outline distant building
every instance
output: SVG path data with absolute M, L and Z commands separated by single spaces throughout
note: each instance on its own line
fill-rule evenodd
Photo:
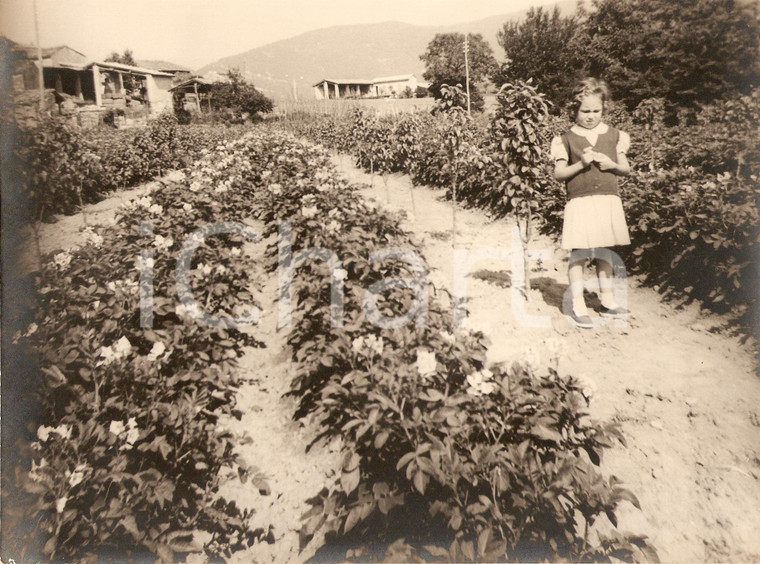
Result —
M 182 104 L 183 110 L 201 112 L 211 110 L 211 82 L 199 77 L 193 77 L 172 87 L 170 91 L 174 96 Z
M 369 79 L 325 79 L 313 85 L 315 97 L 319 99 L 385 97 L 420 96 L 420 92 L 425 93 L 429 84 L 418 80 L 414 73 L 396 76 L 380 77 Z
M 136 65 L 143 68 L 150 69 L 170 74 L 173 76 L 173 83 L 176 85 L 191 78 L 192 74 L 192 70 L 182 65 L 162 60 L 137 60 Z
M 316 98 L 321 99 L 346 98 L 357 98 L 366 97 L 372 95 L 372 81 L 363 79 L 324 79 L 313 86 Z
M 42 49 L 43 89 L 54 92 L 56 100 L 68 114 L 85 111 L 89 114 L 97 110 L 105 111 L 111 109 L 143 109 L 145 113 L 158 113 L 172 106 L 171 92 L 173 74 L 152 69 L 112 62 L 94 62 L 81 53 L 65 45 Z M 6 39 L 13 54 L 12 63 L 12 82 L 15 93 L 39 90 L 39 66 L 38 51 L 36 47 L 17 44 Z M 127 92 L 124 79 L 128 77 L 131 88 Z

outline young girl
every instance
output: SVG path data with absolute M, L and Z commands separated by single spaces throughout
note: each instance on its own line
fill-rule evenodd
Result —
M 600 289 L 601 314 L 618 317 L 627 315 L 628 311 L 615 302 L 613 290 L 613 267 L 609 247 L 630 244 L 629 234 L 619 193 L 617 176 L 629 174 L 630 168 L 626 155 L 630 142 L 629 135 L 602 122 L 605 104 L 610 97 L 606 82 L 588 77 L 575 88 L 570 106 L 571 119 L 576 122 L 566 133 L 553 139 L 550 151 L 555 162 L 554 177 L 567 185 L 567 202 L 565 207 L 561 247 L 571 251 L 568 266 L 568 275 L 572 296 L 572 310 L 569 317 L 580 327 L 587 328 L 594 327 L 583 297 L 583 271 L 587 259 L 595 257 Z

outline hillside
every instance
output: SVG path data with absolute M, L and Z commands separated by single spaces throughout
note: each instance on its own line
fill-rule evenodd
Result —
M 261 90 L 275 99 L 292 98 L 294 82 L 300 99 L 313 99 L 311 86 L 323 78 L 365 78 L 412 73 L 421 78 L 424 68 L 419 58 L 435 34 L 448 32 L 481 33 L 492 47 L 497 58 L 503 58 L 503 53 L 497 42 L 497 33 L 505 22 L 519 19 L 526 14 L 524 10 L 470 22 L 445 26 L 421 26 L 397 22 L 329 27 L 312 31 L 218 60 L 199 69 L 199 74 L 205 75 L 212 72 L 224 73 L 227 69 L 237 67 Z M 575 7 L 575 0 L 565 0 L 557 4 L 564 13 L 570 13 Z

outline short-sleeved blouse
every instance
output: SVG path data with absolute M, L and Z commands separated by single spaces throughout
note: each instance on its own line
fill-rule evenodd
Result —
M 607 124 L 599 123 L 596 127 L 589 129 L 577 125 L 573 125 L 570 130 L 574 133 L 582 136 L 586 138 L 592 146 L 595 145 L 599 135 L 606 133 L 609 128 Z M 570 160 L 561 136 L 555 136 L 551 142 L 550 153 L 553 160 Z M 626 154 L 630 146 L 630 136 L 623 131 L 619 131 L 619 138 L 616 147 L 616 152 Z

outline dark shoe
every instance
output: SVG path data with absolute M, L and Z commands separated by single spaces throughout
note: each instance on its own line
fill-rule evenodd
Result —
M 630 313 L 630 311 L 626 309 L 619 306 L 611 309 L 601 305 L 599 311 L 600 315 L 604 316 L 613 317 L 627 317 Z
M 569 316 L 568 316 L 574 324 L 578 327 L 586 329 L 594 327 L 594 324 L 590 316 L 586 315 L 577 315 L 572 311 Z

